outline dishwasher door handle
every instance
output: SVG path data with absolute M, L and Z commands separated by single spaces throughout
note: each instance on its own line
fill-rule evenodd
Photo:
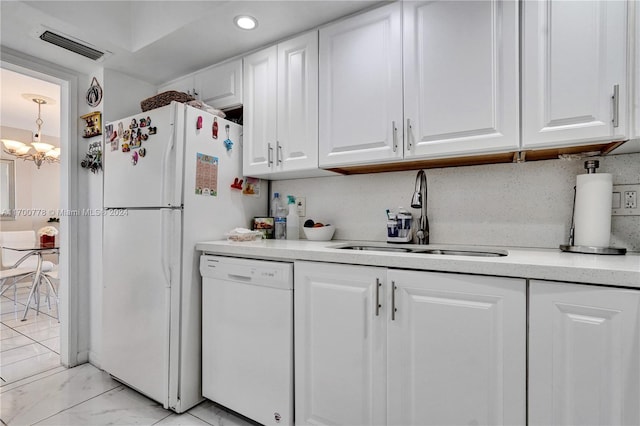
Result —
M 239 281 L 248 282 L 252 281 L 253 278 L 251 276 L 247 276 L 234 274 L 229 274 L 227 275 L 228 279 Z

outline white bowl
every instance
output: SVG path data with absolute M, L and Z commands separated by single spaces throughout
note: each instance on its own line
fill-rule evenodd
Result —
M 331 240 L 335 231 L 335 227 L 331 225 L 320 227 L 312 228 L 314 227 L 303 227 L 304 234 L 308 240 L 317 241 L 327 241 Z

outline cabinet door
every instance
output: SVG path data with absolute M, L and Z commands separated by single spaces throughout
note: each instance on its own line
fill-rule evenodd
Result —
M 524 280 L 516 279 L 407 271 L 389 270 L 387 279 L 391 300 L 396 300 L 389 313 L 396 307 L 395 317 L 390 320 L 388 327 L 388 425 L 441 425 L 448 424 L 525 425 L 526 373 L 526 292 Z
M 276 170 L 291 171 L 309 169 L 317 169 L 318 165 L 318 33 L 314 31 L 278 45 L 278 94 L 277 99 L 278 109 Z
M 342 425 L 382 425 L 385 421 L 385 372 L 384 351 L 386 322 L 383 317 L 384 306 L 376 313 L 376 302 L 377 282 L 383 284 L 385 272 L 384 268 L 304 262 L 295 262 L 294 312 L 295 328 L 295 421 L 297 425 L 319 424 Z M 382 287 L 378 296 L 382 297 Z
M 242 105 L 242 59 L 224 63 L 207 69 L 200 72 L 195 75 L 195 82 L 196 86 L 199 90 L 199 98 L 209 105 L 216 108 L 228 108 Z
M 195 88 L 195 80 L 193 75 L 190 75 L 183 77 L 164 84 L 158 88 L 158 94 L 167 91 L 177 91 L 189 94 L 197 98 L 199 94 L 196 95 L 197 92 Z
M 640 315 L 640 291 L 571 284 L 549 283 L 534 280 L 530 285 L 529 370 L 529 425 L 640 425 Z
M 524 149 L 558 145 L 573 145 L 596 140 L 619 140 L 624 138 L 627 105 L 626 72 L 626 1 L 571 1 L 541 0 L 523 2 L 522 110 L 522 140 Z M 616 85 L 619 89 L 617 99 L 612 99 Z M 617 123 L 612 122 L 617 116 Z
M 319 118 L 320 122 L 319 139 L 320 166 L 324 167 L 402 159 L 403 155 L 402 112 L 402 70 L 401 3 L 397 2 L 339 22 L 330 26 L 320 29 L 320 37 Z
M 405 129 L 405 158 L 446 156 L 458 153 L 481 153 L 514 150 L 519 148 L 518 103 L 518 2 L 507 0 L 453 1 L 404 2 L 403 38 Z
M 277 47 L 273 46 L 250 55 L 244 58 L 244 75 L 243 73 L 245 102 L 243 110 L 243 173 L 247 176 L 254 174 L 267 173 L 272 170 L 276 146 L 276 120 L 277 94 L 276 90 L 277 80 Z

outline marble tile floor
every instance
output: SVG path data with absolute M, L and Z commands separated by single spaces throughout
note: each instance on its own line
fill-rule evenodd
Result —
M 0 387 L 4 387 L 25 378 L 60 367 L 60 325 L 57 319 L 57 311 L 55 305 L 52 305 L 50 310 L 43 297 L 41 301 L 40 312 L 37 316 L 35 310 L 30 309 L 26 321 L 21 321 L 28 298 L 31 282 L 19 283 L 14 299 L 14 292 L 10 288 L 0 299 Z
M 63 425 L 68 426 L 83 425 L 177 425 L 254 426 L 258 424 L 226 410 L 210 401 L 205 401 L 187 412 L 179 414 L 166 410 L 160 405 L 131 389 L 112 379 L 108 374 L 89 364 L 85 364 L 69 369 L 62 368 L 54 372 L 46 372 L 14 384 L 13 386 L 0 389 L 0 419 L 3 425 L 17 426 L 28 425 Z

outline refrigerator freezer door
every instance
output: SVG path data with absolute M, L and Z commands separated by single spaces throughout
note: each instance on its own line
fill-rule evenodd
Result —
M 170 303 L 171 284 L 179 288 L 179 258 L 172 254 L 180 250 L 180 212 L 175 209 L 142 210 L 128 209 L 124 210 L 108 210 L 104 220 L 104 240 L 103 327 L 103 369 L 116 378 L 168 408 Z
M 104 180 L 104 204 L 105 208 L 168 207 L 179 207 L 181 203 L 180 185 L 176 185 L 182 174 L 182 152 L 183 144 L 181 127 L 184 116 L 184 105 L 175 102 L 170 105 L 108 123 L 117 136 L 107 137 L 103 154 Z M 140 133 L 139 147 L 136 139 Z

